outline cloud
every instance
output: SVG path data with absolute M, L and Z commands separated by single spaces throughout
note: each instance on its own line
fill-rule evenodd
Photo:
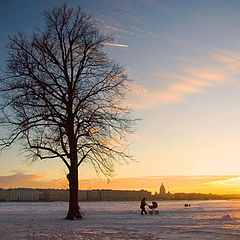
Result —
M 209 65 L 198 63 L 198 67 L 193 61 L 192 66 L 184 67 L 174 72 L 158 72 L 152 73 L 152 77 L 166 84 L 161 85 L 161 89 L 150 89 L 143 85 L 141 85 L 136 82 L 130 85 L 131 93 L 127 99 L 130 106 L 134 109 L 150 109 L 161 104 L 171 104 L 180 102 L 185 100 L 189 94 L 197 94 L 206 92 L 208 87 L 214 87 L 220 84 L 232 83 L 234 78 L 233 75 L 238 70 L 240 70 L 240 55 L 230 52 L 223 53 L 210 53 L 210 61 Z M 191 62 L 189 58 L 187 62 Z
M 195 93 L 200 92 L 200 89 L 196 87 L 189 84 L 175 83 L 173 84 L 171 84 L 170 87 L 173 91 L 175 91 L 179 93 Z
M 182 62 L 186 62 L 195 63 L 198 61 L 189 58 L 179 57 L 169 57 L 169 59 L 176 60 Z
M 136 83 L 131 83 L 130 86 L 131 91 L 128 98 L 128 103 L 132 108 L 137 109 L 149 109 L 161 104 L 170 104 L 180 102 L 186 99 L 186 94 L 193 94 L 200 93 L 204 92 L 206 87 L 212 87 L 216 85 L 225 83 L 230 82 L 230 79 L 226 73 L 222 71 L 201 67 L 203 68 L 188 68 L 184 69 L 179 73 L 159 72 L 153 74 L 153 77 L 157 79 L 164 80 L 166 83 L 162 90 L 157 90 L 149 89 L 142 85 Z
M 19 168 L 20 169 L 13 170 L 11 171 L 17 174 L 21 174 L 25 172 L 29 169 L 26 165 L 24 165 Z
M 161 73 L 162 77 L 164 77 L 164 76 L 169 79 L 174 79 L 179 80 L 183 82 L 188 83 L 194 86 L 201 87 L 209 86 L 212 84 L 209 82 L 204 80 L 198 79 L 192 76 L 175 75 L 170 73 Z
M 135 35 L 133 33 L 127 30 L 125 30 L 122 28 L 118 26 L 105 25 L 104 27 L 106 32 L 115 33 L 119 33 L 131 35 Z
M 218 69 L 211 68 L 213 69 L 208 69 L 207 67 L 203 68 L 205 67 L 201 68 L 189 68 L 185 70 L 186 74 L 187 74 L 193 77 L 193 78 L 208 82 L 209 83 L 222 83 L 229 82 L 229 78 L 226 72 L 217 70 Z
M 47 172 L 40 174 L 25 174 L 22 172 L 15 172 L 17 173 L 11 175 L 5 176 L 0 176 L 0 187 L 3 188 L 15 188 L 19 187 L 28 188 L 63 188 L 66 186 L 66 182 L 65 178 L 60 178 L 50 179 L 53 174 L 52 172 Z
M 240 178 L 239 176 L 235 176 L 233 177 L 227 177 L 223 179 L 212 181 L 209 182 L 209 185 L 220 186 L 239 186 L 240 182 Z
M 108 19 L 109 20 L 104 20 L 101 18 L 97 19 L 99 20 L 97 21 L 101 23 L 101 25 L 99 27 L 106 33 L 111 35 L 118 36 L 126 35 L 131 36 L 138 37 L 137 31 L 138 32 L 141 30 L 139 29 L 138 29 L 133 26 L 128 26 L 128 30 L 127 31 L 125 26 L 120 26 L 120 24 L 119 24 Z M 112 22 L 112 25 L 109 25 L 109 22 Z
M 131 91 L 127 99 L 127 103 L 131 108 L 136 109 L 149 109 L 156 105 L 161 104 L 167 104 L 171 103 L 178 102 L 181 100 L 181 96 L 173 92 L 163 91 L 159 91 L 148 89 L 145 87 L 141 85 L 136 83 L 132 83 L 129 87 L 130 87 Z
M 210 53 L 211 57 L 216 61 L 222 64 L 222 66 L 226 68 L 227 70 L 232 71 L 239 71 L 240 69 L 240 54 L 235 52 L 223 50 L 217 53 L 215 52 Z

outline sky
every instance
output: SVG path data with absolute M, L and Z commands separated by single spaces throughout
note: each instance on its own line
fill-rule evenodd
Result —
M 240 79 L 240 16 L 239 12 L 240 2 L 236 0 L 223 1 L 219 0 L 206 1 L 176 0 L 123 0 L 119 1 L 103 0 L 68 0 L 68 5 L 74 7 L 80 6 L 95 18 L 101 28 L 105 31 L 111 32 L 115 38 L 116 46 L 105 46 L 106 52 L 120 63 L 124 65 L 129 77 L 132 81 L 131 86 L 133 93 L 128 96 L 126 104 L 133 108 L 133 116 L 142 120 L 137 123 L 136 132 L 129 139 L 131 145 L 130 149 L 136 161 L 123 166 L 116 165 L 116 176 L 108 182 L 102 177 L 98 178 L 90 165 L 84 163 L 80 170 L 80 188 L 85 189 L 102 188 L 123 189 L 147 189 L 151 191 L 158 190 L 162 182 L 167 186 L 167 190 L 174 192 L 192 192 L 239 193 L 240 189 Z M 28 165 L 21 151 L 16 146 L 0 154 L 0 187 L 34 187 L 41 186 L 62 187 L 66 185 L 64 177 L 67 171 L 61 160 L 52 160 L 40 161 Z M 30 37 L 35 26 L 43 26 L 43 19 L 42 14 L 44 10 L 60 5 L 64 1 L 44 0 L 0 0 L 0 68 L 4 69 L 7 57 L 7 51 L 5 47 L 8 41 L 8 36 L 20 31 Z

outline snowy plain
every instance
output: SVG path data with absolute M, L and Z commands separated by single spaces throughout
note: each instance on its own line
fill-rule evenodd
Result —
M 190 239 L 222 239 L 227 240 L 236 239 L 240 239 L 240 200 L 233 200 L 229 201 L 163 201 L 159 202 L 159 215 L 140 215 L 139 202 L 80 202 L 81 211 L 85 214 L 82 219 L 72 221 L 64 220 L 68 207 L 68 203 L 64 202 L 4 202 L 0 203 L 0 240 L 14 240 L 23 239 L 30 240 L 41 239 L 54 240 L 87 239 L 103 239 L 107 240 L 116 239 L 171 239 L 175 240 Z M 187 208 L 183 207 L 186 202 L 192 205 Z

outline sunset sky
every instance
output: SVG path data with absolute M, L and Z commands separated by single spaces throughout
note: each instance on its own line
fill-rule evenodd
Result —
M 124 166 L 116 166 L 116 175 L 108 184 L 105 178 L 98 178 L 90 165 L 84 164 L 80 169 L 80 188 L 85 189 L 103 188 L 122 189 L 146 189 L 152 191 L 158 190 L 162 181 L 170 192 L 240 193 L 240 31 L 240 1 L 228 0 L 195 1 L 189 0 L 124 0 L 119 1 L 103 0 L 68 0 L 68 5 L 75 7 L 80 6 L 95 18 L 103 30 L 114 34 L 116 42 L 111 46 L 104 46 L 109 55 L 125 66 L 129 76 L 133 80 L 131 86 L 133 93 L 127 97 L 126 104 L 134 109 L 132 116 L 143 119 L 137 123 L 136 133 L 129 137 L 131 144 L 131 151 L 137 161 Z M 0 187 L 63 187 L 67 184 L 64 179 L 67 170 L 61 160 L 49 160 L 35 162 L 29 167 L 16 146 L 0 155 Z M 18 31 L 30 36 L 35 26 L 43 26 L 42 10 L 56 6 L 64 1 L 44 0 L 0 0 L 0 68 L 4 68 L 7 57 L 7 51 L 5 46 L 8 41 L 8 36 Z

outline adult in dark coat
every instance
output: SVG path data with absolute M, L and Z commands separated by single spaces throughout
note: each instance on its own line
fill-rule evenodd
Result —
M 146 203 L 146 199 L 144 198 L 143 198 L 140 205 L 141 213 L 142 216 L 144 212 L 146 215 L 147 213 L 145 209 L 145 206 L 149 204 Z

